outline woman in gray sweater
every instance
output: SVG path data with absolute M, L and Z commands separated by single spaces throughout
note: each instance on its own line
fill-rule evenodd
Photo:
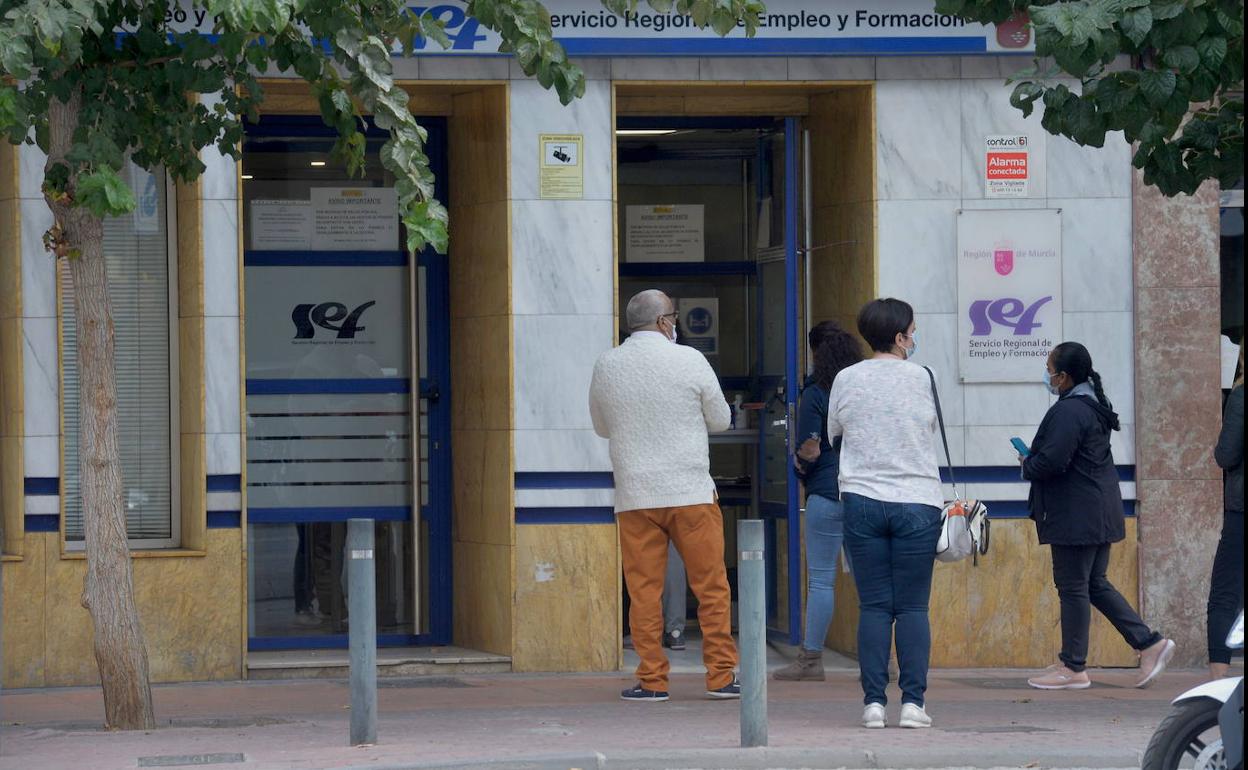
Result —
M 885 728 L 889 661 L 895 633 L 902 703 L 899 725 L 910 728 L 931 727 L 924 705 L 931 643 L 928 609 L 943 498 L 935 449 L 937 418 L 931 382 L 926 369 L 908 361 L 918 347 L 913 310 L 906 302 L 889 298 L 870 301 L 859 313 L 858 329 L 873 351 L 871 358 L 841 371 L 833 383 L 829 403 L 827 436 L 842 436 L 839 483 L 844 510 L 844 534 L 860 599 L 858 638 L 859 667 L 864 695 L 864 727 Z

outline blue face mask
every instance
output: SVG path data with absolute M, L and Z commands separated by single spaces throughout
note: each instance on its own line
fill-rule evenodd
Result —
M 912 346 L 908 348 L 902 347 L 904 358 L 908 360 L 916 354 L 917 350 L 917 331 L 907 336 L 909 336 Z
M 1046 367 L 1043 376 L 1043 383 L 1050 394 L 1055 395 L 1060 395 L 1060 391 L 1052 382 L 1051 376 Z

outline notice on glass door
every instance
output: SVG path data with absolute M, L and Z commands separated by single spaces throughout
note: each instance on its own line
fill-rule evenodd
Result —
M 250 202 L 250 248 L 254 250 L 302 251 L 310 248 L 312 213 L 309 200 L 280 200 L 258 199 Z
M 625 257 L 627 262 L 705 262 L 704 205 L 631 205 L 626 207 L 626 222 Z
M 392 188 L 365 188 L 323 187 L 311 189 L 312 220 L 313 224 L 311 249 L 316 250 L 394 251 L 399 249 L 399 222 L 396 190 Z

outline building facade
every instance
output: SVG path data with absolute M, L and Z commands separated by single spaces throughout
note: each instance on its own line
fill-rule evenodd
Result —
M 822 31 L 818 12 L 779 21 L 753 45 L 636 19 L 604 33 L 593 1 L 551 4 L 588 81 L 584 96 L 567 107 L 494 50 L 497 41 L 445 10 L 456 50 L 396 61 L 396 73 L 429 133 L 428 148 L 452 222 L 449 253 L 407 254 L 375 131 L 364 176 L 350 179 L 327 154 L 332 139 L 305 84 L 277 76 L 267 79 L 263 117 L 249 128 L 239 161 L 205 150 L 206 173 L 191 185 L 131 169 L 140 209 L 106 232 L 117 324 L 119 408 L 136 591 L 155 681 L 238 679 L 266 652 L 345 647 L 348 624 L 343 558 L 345 520 L 358 516 L 376 521 L 380 644 L 399 647 L 455 645 L 504 657 L 515 671 L 609 671 L 621 666 L 622 593 L 607 444 L 593 433 L 586 396 L 594 359 L 621 337 L 620 307 L 635 290 L 657 285 L 679 300 L 684 340 L 707 353 L 737 409 L 735 429 L 712 439 L 713 470 L 725 505 L 730 575 L 735 565 L 731 522 L 756 515 L 768 521 L 769 624 L 776 639 L 793 641 L 801 620 L 800 488 L 789 470 L 787 429 L 806 365 L 805 328 L 828 318 L 852 327 L 857 308 L 875 295 L 906 298 L 918 313 L 919 357 L 939 379 L 955 474 L 994 514 L 991 552 L 977 564 L 939 565 L 933 594 L 935 666 L 1044 666 L 1054 658 L 1058 609 L 1046 552 L 1037 545 L 1009 438 L 1030 439 L 1052 400 L 1039 382 L 1046 345 L 1073 338 L 1088 345 L 1124 426 L 1113 442 L 1129 518 L 1127 539 L 1115 549 L 1111 577 L 1196 662 L 1203 658 L 1204 595 L 1220 518 L 1220 474 L 1210 455 L 1220 422 L 1222 298 L 1217 190 L 1170 200 L 1141 185 L 1120 137 L 1095 150 L 1052 136 L 1009 105 L 1006 78 L 1030 60 L 1004 50 L 996 30 L 966 29 L 934 17 L 902 35 L 867 18 L 850 34 Z M 79 601 L 85 571 L 76 485 L 76 358 L 67 279 L 41 243 L 52 220 L 40 192 L 44 159 L 35 147 L 0 147 L 0 507 L 3 511 L 3 686 L 82 685 L 96 680 L 89 620 Z M 844 574 L 829 646 L 852 654 L 857 597 Z M 1097 619 L 1091 658 L 1099 665 L 1134 666 L 1134 654 Z

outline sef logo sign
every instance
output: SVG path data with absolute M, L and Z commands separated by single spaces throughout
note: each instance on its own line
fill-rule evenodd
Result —
M 1053 300 L 1053 296 L 1046 296 L 1029 306 L 1017 298 L 1004 298 L 993 300 L 978 300 L 971 303 L 968 314 L 972 323 L 971 336 L 987 336 L 991 334 L 994 324 L 1012 328 L 1014 336 L 1026 336 L 1031 334 L 1033 330 L 1044 325 L 1036 321 L 1036 316 L 1041 308 Z
M 430 7 L 410 7 L 409 10 L 418 17 L 427 15 L 436 20 L 443 22 L 445 31 L 452 43 L 451 50 L 474 50 L 477 42 L 488 40 L 484 34 L 479 34 L 480 23 L 477 19 L 468 17 L 463 7 L 443 4 Z M 424 50 L 429 40 L 423 36 L 415 39 L 414 50 Z M 436 48 L 440 49 L 440 45 L 435 43 Z
M 357 333 L 365 331 L 366 327 L 358 325 L 361 317 L 366 310 L 377 303 L 370 300 L 349 312 L 346 305 L 336 302 L 327 302 L 315 305 L 311 304 L 299 304 L 293 309 L 291 317 L 296 329 L 295 339 L 312 339 L 316 333 L 314 325 L 337 333 L 336 339 L 354 339 Z

